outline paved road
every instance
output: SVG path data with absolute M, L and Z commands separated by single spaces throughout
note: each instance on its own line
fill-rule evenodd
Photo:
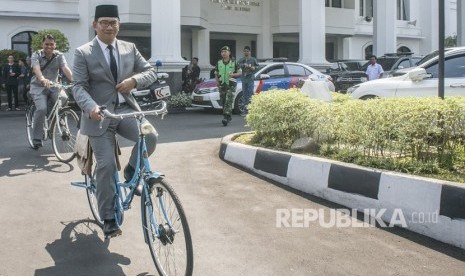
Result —
M 180 197 L 186 210 L 192 232 L 195 252 L 195 275 L 421 275 L 463 275 L 465 268 L 465 252 L 402 229 L 356 228 L 324 228 L 314 223 L 305 228 L 276 228 L 276 210 L 282 208 L 308 208 L 329 210 L 340 206 L 285 188 L 245 172 L 218 159 L 220 137 L 233 132 L 244 131 L 243 118 L 235 116 L 231 126 L 225 128 L 220 125 L 221 116 L 213 113 L 191 112 L 170 115 L 163 120 L 154 122 L 160 133 L 160 142 L 152 160 L 158 170 L 164 172 Z M 23 118 L 12 115 L 6 116 L 0 114 L 0 195 L 0 275 L 157 275 L 147 248 L 144 243 L 140 226 L 139 198 L 135 200 L 131 210 L 126 213 L 122 236 L 108 241 L 103 240 L 101 230 L 92 223 L 84 191 L 68 184 L 70 180 L 82 179 L 75 163 L 63 164 L 56 161 L 49 143 L 39 151 L 33 151 L 26 146 Z M 123 141 L 123 161 L 127 160 L 129 149 Z

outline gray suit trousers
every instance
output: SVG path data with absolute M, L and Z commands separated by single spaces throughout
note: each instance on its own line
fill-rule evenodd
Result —
M 96 193 L 100 217 L 107 220 L 116 218 L 114 209 L 116 196 L 115 183 L 115 178 L 117 171 L 116 159 L 115 158 L 116 133 L 129 140 L 136 142 L 132 150 L 129 162 L 134 168 L 137 162 L 137 141 L 139 137 L 139 132 L 138 121 L 134 118 L 125 118 L 123 119 L 106 119 L 111 121 L 109 126 L 105 132 L 100 136 L 89 136 L 89 140 L 95 157 L 97 166 L 96 171 L 97 188 Z M 150 155 L 155 151 L 157 139 L 157 134 L 153 133 L 145 136 L 148 154 Z M 114 110 L 116 114 L 133 112 L 134 110 L 127 106 L 123 106 Z
M 41 93 L 35 94 L 31 94 L 36 107 L 36 111 L 34 112 L 33 125 L 33 139 L 42 140 L 44 134 L 43 130 L 43 126 L 48 109 L 48 100 L 50 96 L 53 105 L 57 101 L 58 95 L 56 91 L 52 91 L 48 89 L 44 89 Z

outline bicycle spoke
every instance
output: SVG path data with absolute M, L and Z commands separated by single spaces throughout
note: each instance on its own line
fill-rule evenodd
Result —
M 74 148 L 76 141 L 76 137 L 78 129 L 78 118 L 76 114 L 73 110 L 69 109 L 63 109 L 55 120 L 52 131 L 52 138 L 53 148 L 56 155 L 59 160 L 63 162 L 69 162 L 75 157 Z
M 150 199 L 152 208 L 143 204 L 144 210 L 143 209 L 146 226 L 146 234 L 149 235 L 149 246 L 153 259 L 158 271 L 162 275 L 188 275 L 192 273 L 193 261 L 192 243 L 189 230 L 184 212 L 177 197 L 171 187 L 166 182 L 162 181 L 159 183 L 155 183 L 150 194 Z M 158 238 L 155 234 L 155 226 L 158 230 Z

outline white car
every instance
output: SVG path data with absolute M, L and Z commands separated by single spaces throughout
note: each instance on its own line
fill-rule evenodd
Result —
M 412 69 L 404 75 L 390 78 L 386 78 L 370 81 L 356 85 L 348 89 L 347 93 L 352 95 L 352 98 L 359 99 L 365 99 L 383 97 L 404 97 L 408 96 L 415 97 L 438 96 L 438 55 L 419 66 Z M 465 47 L 458 47 L 445 53 L 444 92 L 444 96 L 465 96 Z
M 287 89 L 295 87 L 300 80 L 310 78 L 315 81 L 325 81 L 328 87 L 332 91 L 334 91 L 334 86 L 330 77 L 311 67 L 304 64 L 288 62 L 275 62 L 273 63 L 268 63 L 255 73 L 254 92 L 259 93 L 267 90 L 276 89 Z M 218 109 L 222 109 L 222 107 L 218 90 L 215 79 L 210 79 L 197 85 L 191 96 L 192 102 L 192 106 Z M 233 113 L 240 113 L 242 108 L 242 85 L 239 77 L 238 80 L 236 90 L 234 94 L 234 100 Z

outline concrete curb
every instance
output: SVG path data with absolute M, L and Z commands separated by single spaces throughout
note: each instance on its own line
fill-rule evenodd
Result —
M 465 249 L 465 185 L 451 182 L 386 171 L 377 170 L 326 159 L 259 148 L 234 142 L 234 138 L 241 134 L 226 135 L 222 140 L 219 155 L 221 159 L 235 164 L 260 175 L 296 189 L 325 199 L 359 211 L 368 210 L 385 211 L 381 217 L 388 224 L 396 212 L 400 209 L 405 219 L 407 229 L 446 243 Z

